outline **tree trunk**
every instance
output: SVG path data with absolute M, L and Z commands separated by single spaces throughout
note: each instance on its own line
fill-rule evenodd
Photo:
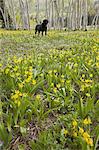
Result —
M 39 19 L 39 0 L 37 0 L 35 1 L 36 13 L 36 17 L 35 18 L 37 23 L 39 23 L 40 19 L 39 21 L 40 17 Z
M 72 2 L 72 30 L 76 30 L 76 18 L 77 20 L 76 15 L 76 4 L 74 0 Z
M 88 19 L 87 4 L 87 0 L 83 0 L 83 7 L 82 5 L 83 9 L 82 7 L 83 11 L 83 18 L 82 27 L 85 31 L 87 29 Z
M 62 15 L 61 13 L 62 19 L 62 28 L 64 28 L 64 0 L 62 0 Z
M 13 2 L 13 0 L 9 0 L 11 1 L 11 5 L 12 15 L 13 24 L 13 28 L 16 29 L 17 27 L 16 18 L 15 14 L 15 10 Z
M 56 15 L 56 29 L 58 27 L 59 30 L 60 26 L 60 18 L 59 11 L 56 0 L 52 1 L 54 2 L 54 7 Z
M 26 1 L 26 6 L 27 18 L 28 29 L 30 29 L 30 22 L 29 11 L 28 4 L 27 0 Z
M 26 2 L 26 0 L 24 4 L 22 0 L 19 0 L 20 8 L 20 13 L 22 21 L 22 28 L 25 29 L 29 29 L 29 18 L 27 12 L 28 14 L 28 9 L 27 11 L 28 7 Z
M 80 27 L 80 0 L 77 0 L 76 5 L 76 12 L 77 10 L 76 15 L 76 29 L 79 29 Z
M 2 28 L 8 28 L 6 29 L 11 28 L 12 24 L 12 20 L 7 8 L 5 5 L 5 1 L 4 0 L 0 0 L 0 20 L 2 20 Z
M 45 0 L 45 16 L 47 20 L 48 18 L 48 0 Z
M 54 21 L 55 23 L 54 18 L 54 10 L 53 1 L 51 1 L 51 27 L 54 27 Z

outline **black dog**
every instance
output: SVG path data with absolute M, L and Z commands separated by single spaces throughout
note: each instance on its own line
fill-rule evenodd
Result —
M 43 35 L 43 33 L 44 31 L 46 36 L 47 34 L 47 27 L 48 21 L 49 20 L 45 19 L 44 18 L 43 23 L 36 25 L 35 30 L 35 36 L 37 33 L 37 31 L 39 36 L 40 32 L 42 32 L 42 37 Z

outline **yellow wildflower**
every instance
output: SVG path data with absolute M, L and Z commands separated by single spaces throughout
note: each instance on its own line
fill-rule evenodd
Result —
M 18 94 L 21 92 L 19 90 L 15 90 L 15 93 Z
M 18 66 L 16 66 L 12 69 L 16 72 L 18 70 Z
M 87 144 L 91 146 L 93 146 L 93 139 L 91 138 L 89 138 Z
M 54 70 L 54 73 L 58 72 L 56 71 L 58 70 Z
M 20 96 L 17 94 L 15 94 L 11 96 L 11 99 L 15 99 L 14 100 L 18 98 Z
M 85 139 L 90 138 L 90 135 L 86 132 L 83 133 L 83 138 Z
M 21 91 L 19 94 L 20 98 L 22 95 Z
M 86 96 L 89 97 L 91 96 L 90 93 L 86 93 Z
M 99 104 L 99 98 L 96 103 Z
M 0 62 L 0 67 L 2 67 L 2 64 Z
M 28 72 L 28 75 L 31 76 L 32 76 L 32 72 Z
M 41 73 L 40 76 L 43 77 L 43 73 Z
M 65 128 L 64 133 L 65 137 L 68 133 L 68 132 Z
M 21 63 L 23 59 L 21 56 L 18 60 L 18 63 Z
M 14 59 L 14 63 L 17 64 L 18 62 L 18 60 L 16 59 Z
M 30 76 L 25 80 L 28 84 L 30 82 L 32 77 Z
M 11 69 L 7 68 L 6 67 L 5 74 L 8 74 L 10 70 Z
M 57 84 L 56 87 L 59 88 L 62 86 L 59 84 Z
M 60 82 L 63 83 L 66 81 L 63 79 L 61 79 Z
M 99 67 L 99 63 L 97 61 L 96 66 L 98 69 Z
M 79 90 L 84 91 L 85 87 L 84 83 L 83 85 L 82 83 L 81 88 L 81 89 Z
M 85 74 L 82 74 L 82 78 L 85 78 Z
M 92 124 L 91 120 L 88 116 L 88 124 Z
M 32 82 L 33 86 L 34 85 L 36 84 L 36 80 L 33 79 Z
M 86 83 L 92 83 L 92 80 L 87 80 L 89 79 L 85 80 Z
M 76 137 L 77 137 L 77 132 L 73 132 L 73 136 Z
M 20 76 L 20 73 L 17 72 L 16 75 L 17 77 Z
M 36 100 L 37 98 L 38 100 L 41 98 L 40 94 L 37 94 L 36 96 Z
M 12 68 L 12 64 L 11 66 L 9 63 L 7 67 L 11 69 Z
M 51 83 L 51 87 L 55 86 L 54 85 L 54 83 Z
M 99 56 L 97 56 L 96 58 L 97 62 L 99 60 Z
M 57 92 L 57 88 L 55 88 L 53 90 L 55 94 Z
M 24 84 L 22 83 L 20 83 L 18 84 L 19 88 L 23 88 Z
M 75 62 L 74 67 L 77 67 L 79 65 L 76 63 Z
M 89 83 L 85 83 L 85 87 L 87 88 L 90 87 L 91 89 L 91 85 Z
M 73 127 L 76 127 L 77 125 L 77 121 L 75 119 L 72 123 Z
M 67 80 L 66 83 L 68 84 L 72 81 L 69 80 Z
M 88 75 L 91 77 L 93 77 L 93 74 Z
M 34 67 L 30 66 L 29 67 L 29 71 L 32 71 L 32 68 Z
M 83 128 L 79 128 L 79 133 L 82 134 L 84 133 L 84 129 Z
M 67 136 L 68 132 L 64 127 L 61 131 L 62 135 L 63 135 Z
M 64 78 L 64 75 L 61 75 L 61 78 Z
M 85 119 L 84 119 L 83 123 L 86 125 L 91 124 L 92 123 L 90 118 L 89 117 Z
M 17 59 L 17 57 L 15 56 L 13 56 L 13 59 Z

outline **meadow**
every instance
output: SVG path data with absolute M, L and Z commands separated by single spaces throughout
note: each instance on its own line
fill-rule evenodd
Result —
M 84 31 L 77 31 L 73 32 L 69 31 L 48 31 L 48 35 L 43 37 L 39 36 L 34 36 L 34 31 L 12 31 L 0 30 L 0 149 L 7 150 L 95 150 L 99 148 L 99 78 L 99 30 L 83 32 Z

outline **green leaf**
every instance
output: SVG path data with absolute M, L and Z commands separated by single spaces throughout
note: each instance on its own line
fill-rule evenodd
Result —
M 78 107 L 80 116 L 83 118 L 83 108 L 84 110 L 83 101 L 81 97 L 79 100 Z
M 10 132 L 11 131 L 12 119 L 12 114 L 10 114 L 12 113 L 8 114 L 7 119 L 7 123 L 8 131 Z
M 20 127 L 20 131 L 23 136 L 26 134 L 27 130 L 25 127 Z
M 41 87 L 39 86 L 41 86 L 44 84 L 44 80 L 41 81 L 32 88 L 29 93 L 33 93 L 35 91 Z
M 3 143 L 4 141 L 4 146 L 7 146 L 11 140 L 12 139 L 11 134 L 7 132 L 6 128 L 5 128 L 3 123 L 1 124 L 0 125 L 0 138 L 2 141 Z
M 99 125 L 97 126 L 96 126 L 93 133 L 94 135 L 92 136 L 95 136 L 94 145 L 94 146 L 93 150 L 97 150 L 96 149 L 98 145 L 99 137 Z

